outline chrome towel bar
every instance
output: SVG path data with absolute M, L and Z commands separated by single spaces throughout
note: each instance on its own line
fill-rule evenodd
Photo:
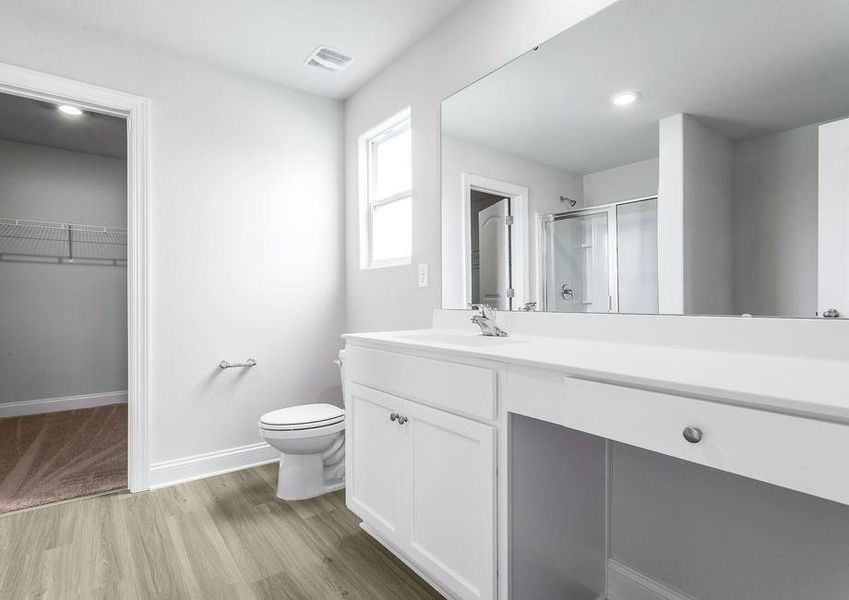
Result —
M 246 362 L 240 363 L 232 363 L 232 364 L 225 360 L 223 360 L 218 364 L 221 369 L 235 368 L 250 367 L 256 366 L 257 362 L 254 358 L 248 358 Z

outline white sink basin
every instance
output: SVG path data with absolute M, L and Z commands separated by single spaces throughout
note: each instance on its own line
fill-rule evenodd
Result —
M 471 334 L 436 332 L 416 332 L 407 334 L 398 334 L 397 337 L 401 339 L 462 346 L 472 346 L 476 347 L 497 346 L 508 344 L 522 343 L 522 340 L 509 337 L 500 337 L 484 336 L 481 334 Z

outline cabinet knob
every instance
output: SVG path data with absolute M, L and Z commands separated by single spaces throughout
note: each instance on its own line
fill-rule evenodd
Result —
M 391 419 L 389 420 L 394 422 L 394 421 L 399 418 L 399 414 L 398 416 L 395 412 L 392 412 L 389 417 Z
M 399 415 L 398 418 L 398 422 L 400 425 L 404 425 L 408 420 L 408 418 L 404 416 Z
M 702 440 L 703 432 L 698 428 L 693 426 L 689 426 L 684 428 L 683 432 L 683 436 L 686 441 L 692 444 L 698 443 Z

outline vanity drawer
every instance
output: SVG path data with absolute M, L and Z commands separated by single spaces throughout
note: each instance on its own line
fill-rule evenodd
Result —
M 521 402 L 513 402 L 514 395 L 508 392 L 508 410 L 628 444 L 843 503 L 849 505 L 849 426 L 841 424 L 770 412 L 624 386 L 553 375 L 535 377 L 511 372 L 507 380 L 510 392 L 523 381 L 528 393 Z M 684 431 L 688 426 L 698 429 L 703 437 L 696 443 L 686 441 Z
M 398 395 L 416 401 L 453 412 L 483 419 L 495 419 L 496 373 L 494 369 L 425 358 L 387 351 L 348 345 L 345 355 L 345 377 L 350 381 Z

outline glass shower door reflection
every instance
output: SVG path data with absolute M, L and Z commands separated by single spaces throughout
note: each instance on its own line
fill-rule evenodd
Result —
M 616 207 L 616 251 L 618 282 L 617 288 L 618 296 L 618 311 L 622 313 L 657 314 L 659 306 L 658 289 L 657 200 L 653 198 L 620 205 Z
M 545 310 L 560 312 L 608 312 L 610 308 L 610 271 L 608 243 L 609 229 L 609 215 L 607 210 L 595 212 L 558 216 L 544 222 L 545 262 L 544 266 L 545 282 Z

